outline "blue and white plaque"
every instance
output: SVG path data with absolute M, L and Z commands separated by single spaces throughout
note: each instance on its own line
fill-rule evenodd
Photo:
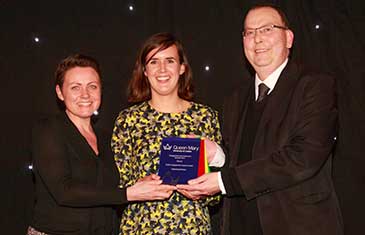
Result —
M 200 154 L 200 150 L 201 138 L 190 138 L 170 137 L 167 138 L 163 138 L 161 145 L 160 163 L 159 167 L 158 174 L 162 179 L 164 184 L 169 184 L 173 185 L 180 184 L 186 184 L 188 180 L 198 177 L 198 167 Z

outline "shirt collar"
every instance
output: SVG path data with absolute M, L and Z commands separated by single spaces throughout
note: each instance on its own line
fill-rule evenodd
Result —
M 264 83 L 267 87 L 271 88 L 270 89 L 268 93 L 269 94 L 273 91 L 276 84 L 283 69 L 284 69 L 288 62 L 288 57 L 280 66 L 263 81 L 261 81 L 256 72 L 255 79 L 255 99 L 257 99 L 258 95 L 258 88 L 259 84 Z

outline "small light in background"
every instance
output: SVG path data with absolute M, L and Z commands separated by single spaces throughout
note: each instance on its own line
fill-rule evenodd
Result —
M 34 40 L 37 44 L 40 40 L 39 37 L 34 37 Z
M 133 5 L 129 5 L 128 8 L 131 12 L 132 11 L 134 10 L 134 6 Z
M 210 66 L 207 65 L 204 67 L 205 71 L 210 71 Z
M 33 170 L 33 165 L 31 163 L 28 167 L 29 170 Z
M 318 25 L 317 23 L 315 26 L 315 30 L 316 28 L 318 30 L 320 27 L 319 23 Z

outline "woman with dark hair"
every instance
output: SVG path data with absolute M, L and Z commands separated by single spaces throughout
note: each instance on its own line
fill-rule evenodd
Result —
M 83 55 L 73 55 L 63 60 L 58 66 L 55 74 L 56 78 L 56 95 L 63 104 L 65 110 L 58 115 L 41 121 L 34 127 L 32 134 L 32 151 L 36 191 L 36 198 L 33 217 L 31 225 L 28 229 L 28 235 L 106 235 L 116 234 L 115 224 L 115 212 L 111 205 L 120 205 L 137 200 L 161 200 L 169 197 L 174 189 L 173 186 L 164 185 L 156 178 L 149 177 L 126 188 L 119 188 L 119 175 L 111 152 L 109 135 L 102 131 L 94 128 L 91 122 L 91 116 L 99 108 L 101 101 L 101 77 L 98 63 L 93 58 Z
M 129 93 L 128 100 L 136 104 L 120 112 L 116 120 L 112 140 L 112 147 L 117 165 L 120 173 L 121 181 L 120 187 L 124 188 L 134 184 L 141 177 L 154 177 L 158 170 L 159 164 L 160 146 L 162 138 L 166 137 L 192 135 L 206 138 L 210 144 L 221 143 L 221 136 L 217 112 L 208 106 L 192 102 L 193 94 L 192 75 L 190 66 L 181 43 L 172 35 L 167 33 L 160 33 L 152 36 L 144 43 L 137 57 L 132 78 L 129 85 Z M 218 195 L 201 199 L 195 198 L 183 191 L 175 191 L 168 199 L 161 201 L 149 201 L 130 203 L 123 212 L 120 229 L 122 234 L 211 234 L 211 229 L 208 205 L 214 205 L 220 200 Z M 220 166 L 224 163 L 224 159 L 218 164 L 214 163 L 217 159 L 215 153 L 208 153 L 208 161 L 216 166 Z

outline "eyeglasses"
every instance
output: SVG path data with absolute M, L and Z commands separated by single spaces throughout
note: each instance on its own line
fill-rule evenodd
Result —
M 275 28 L 284 30 L 288 30 L 288 27 L 281 26 L 275 25 L 265 25 L 257 28 L 247 29 L 246 29 L 242 32 L 242 36 L 246 38 L 252 38 L 255 36 L 256 32 L 257 31 L 258 31 L 260 35 L 269 35 L 273 32 Z

